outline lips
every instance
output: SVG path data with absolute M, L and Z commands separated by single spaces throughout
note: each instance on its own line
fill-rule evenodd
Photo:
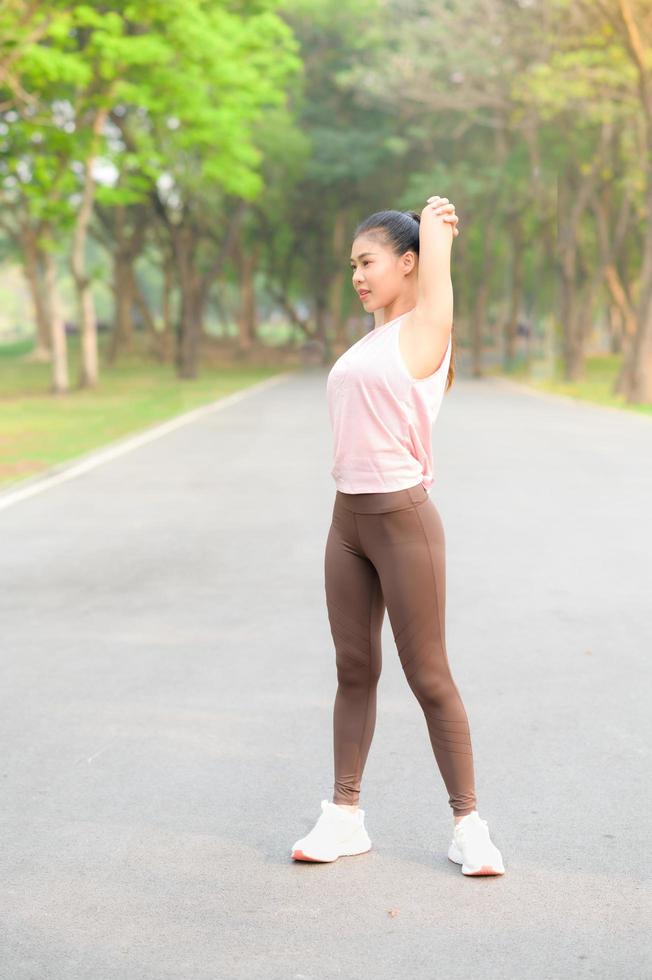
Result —
M 359 295 L 363 300 L 366 296 L 370 294 L 370 290 L 361 290 L 363 291 L 359 291 Z

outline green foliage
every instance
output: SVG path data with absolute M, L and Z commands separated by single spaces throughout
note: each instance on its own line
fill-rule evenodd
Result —
M 33 16 L 47 23 L 35 41 L 24 40 L 13 72 L 31 99 L 23 102 L 19 97 L 5 116 L 7 128 L 0 138 L 1 199 L 15 206 L 20 200 L 34 218 L 66 222 L 75 208 L 83 162 L 91 152 L 112 162 L 120 176 L 116 186 L 100 188 L 99 195 L 105 204 L 129 204 L 146 197 L 153 183 L 164 171 L 172 174 L 177 188 L 190 192 L 203 182 L 213 183 L 229 193 L 251 200 L 261 193 L 261 153 L 255 142 L 255 124 L 267 110 L 284 105 L 287 82 L 302 67 L 291 30 L 274 12 L 272 3 L 227 3 L 187 0 L 172 6 L 162 0 L 137 0 L 107 10 L 88 4 L 41 3 Z M 104 130 L 97 145 L 90 126 L 100 105 L 106 105 L 125 126 L 121 135 Z M 23 12 L 17 7 L 5 14 L 5 27 L 17 29 Z

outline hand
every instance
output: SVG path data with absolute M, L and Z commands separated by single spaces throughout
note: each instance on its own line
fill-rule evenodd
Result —
M 427 203 L 423 211 L 428 211 L 441 216 L 443 221 L 450 224 L 453 232 L 453 238 L 459 234 L 459 230 L 457 226 L 459 219 L 455 212 L 455 205 L 448 201 L 448 199 L 437 196 L 432 196 L 427 199 Z

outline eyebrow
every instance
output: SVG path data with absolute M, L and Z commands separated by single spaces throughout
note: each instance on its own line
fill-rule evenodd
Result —
M 369 252 L 363 252 L 365 253 L 360 253 L 356 258 L 360 259 L 367 255 L 372 255 L 377 253 Z M 349 261 L 353 262 L 353 258 Z

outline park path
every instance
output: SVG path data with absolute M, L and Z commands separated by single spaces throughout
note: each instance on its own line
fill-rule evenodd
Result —
M 362 800 L 373 851 L 329 865 L 293 863 L 288 848 L 312 826 L 332 788 L 332 704 L 337 680 L 323 592 L 323 550 L 334 502 L 324 370 L 302 369 L 98 466 L 0 510 L 2 808 L 0 819 L 1 980 L 223 980 L 329 980 L 336 977 L 425 980 L 596 978 L 637 980 L 651 976 L 649 688 L 652 641 L 652 422 L 639 416 L 531 393 L 511 383 L 460 378 L 445 399 L 434 434 L 436 477 L 431 493 L 447 530 L 447 652 L 471 722 L 480 810 L 505 858 L 505 877 L 467 879 L 446 857 L 452 821 L 444 785 L 434 765 L 423 715 L 402 674 L 386 616 L 376 732 L 365 774 Z

